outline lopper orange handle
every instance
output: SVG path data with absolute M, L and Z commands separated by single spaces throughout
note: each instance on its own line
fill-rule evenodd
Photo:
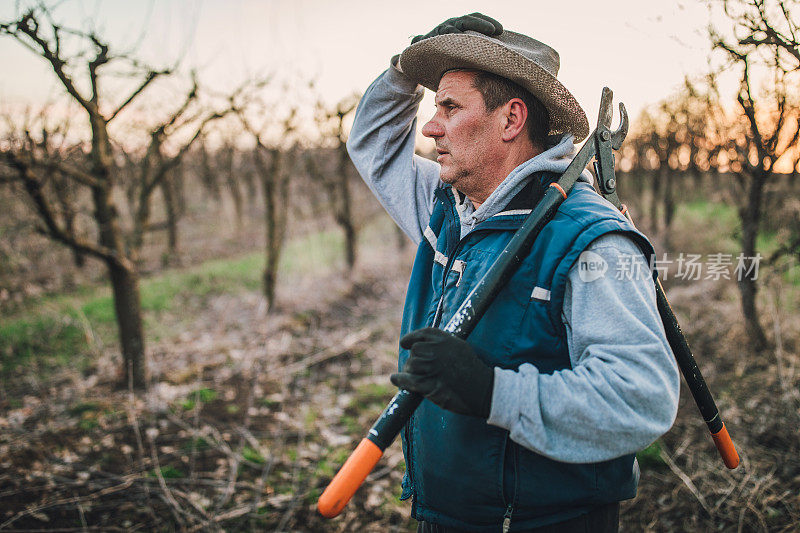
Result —
M 378 446 L 365 437 L 356 448 L 319 498 L 317 506 L 319 513 L 326 518 L 332 518 L 338 515 L 349 501 L 384 453 Z
M 740 459 L 727 430 L 723 422 L 722 428 L 716 433 L 711 434 L 715 444 L 727 468 L 734 469 L 739 465 Z

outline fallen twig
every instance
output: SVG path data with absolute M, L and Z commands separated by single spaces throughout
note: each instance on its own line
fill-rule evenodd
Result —
M 710 516 L 714 516 L 704 497 L 699 491 L 689 476 L 682 471 L 672 459 L 666 451 L 662 448 L 660 452 L 661 457 L 672 471 L 677 475 Z
M 151 452 L 151 457 L 154 467 L 154 472 L 158 480 L 160 486 L 162 490 L 164 499 L 168 503 L 177 522 L 185 527 L 186 523 L 182 516 L 185 512 L 177 502 L 165 482 L 157 455 L 154 441 L 152 436 L 147 434 Z
M 80 497 L 61 498 L 50 502 L 43 503 L 19 512 L 11 518 L 0 524 L 0 530 L 25 516 L 34 514 L 49 508 L 65 505 L 72 505 L 83 502 L 89 503 L 103 496 L 126 489 L 133 484 L 133 478 L 117 486 L 106 488 L 96 492 Z
M 366 328 L 349 335 L 338 345 L 309 356 L 301 360 L 278 369 L 273 372 L 277 379 L 288 377 L 305 370 L 310 367 L 329 360 L 342 356 L 351 352 L 356 345 L 367 340 L 374 332 L 370 329 Z

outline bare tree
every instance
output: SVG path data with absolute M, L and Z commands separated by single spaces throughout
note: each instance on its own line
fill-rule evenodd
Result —
M 170 170 L 166 179 L 162 180 L 159 188 L 161 192 L 165 213 L 165 228 L 167 232 L 167 249 L 162 262 L 165 265 L 176 262 L 180 263 L 179 248 L 179 238 L 178 223 L 186 213 L 185 184 L 184 164 L 179 164 Z
M 721 111 L 709 98 L 706 83 L 701 86 L 687 78 L 680 89 L 640 115 L 634 123 L 633 130 L 623 152 L 626 167 L 650 174 L 652 193 L 649 204 L 651 226 L 655 230 L 662 229 L 666 241 L 670 239 L 670 228 L 675 215 L 680 188 L 685 186 L 685 177 L 691 176 L 694 180 L 694 188 L 699 188 L 702 176 L 714 166 L 717 157 L 729 139 L 720 134 L 720 127 L 728 134 L 734 131 L 726 121 L 713 115 Z
M 226 136 L 221 146 L 215 149 L 210 149 L 207 142 L 203 142 L 201 146 L 201 157 L 203 181 L 217 190 L 224 188 L 229 193 L 233 204 L 235 225 L 237 233 L 242 230 L 244 217 L 244 198 L 241 187 L 241 182 L 238 178 L 238 169 L 236 165 L 236 156 L 237 148 L 233 138 Z M 219 185 L 221 180 L 224 185 Z
M 265 246 L 265 263 L 262 286 L 268 310 L 274 307 L 278 268 L 285 239 L 289 201 L 289 172 L 294 164 L 298 150 L 294 136 L 295 128 L 296 108 L 292 108 L 285 119 L 281 123 L 281 130 L 273 142 L 268 141 L 266 131 L 272 124 L 272 113 L 262 112 L 258 114 L 269 118 L 256 128 L 244 112 L 239 114 L 242 125 L 255 142 L 253 155 L 256 171 L 261 180 L 265 211 L 264 212 L 266 233 Z
M 200 179 L 203 189 L 212 200 L 220 204 L 222 199 L 220 181 L 217 173 L 213 167 L 208 148 L 207 136 L 204 134 L 194 148 L 189 160 L 194 162 L 195 171 Z
M 756 257 L 756 241 L 763 215 L 765 185 L 775 174 L 775 164 L 785 157 L 790 157 L 792 147 L 796 147 L 800 133 L 800 105 L 797 88 L 800 84 L 800 49 L 798 45 L 798 21 L 793 18 L 790 7 L 797 7 L 797 2 L 758 0 L 725 0 L 722 5 L 732 28 L 733 37 L 725 38 L 715 29 L 711 27 L 710 34 L 714 48 L 723 52 L 728 62 L 725 68 L 738 70 L 740 79 L 737 102 L 746 120 L 744 139 L 733 144 L 739 169 L 735 172 L 739 198 L 743 200 L 738 208 L 742 226 L 741 246 L 744 257 Z M 748 335 L 755 348 L 766 347 L 766 337 L 760 322 L 756 303 L 757 285 L 755 278 L 745 276 L 738 282 Z M 759 72 L 768 72 L 771 78 L 769 83 L 762 87 L 755 86 Z
M 33 132 L 27 130 L 21 140 L 7 142 L 2 151 L 2 160 L 14 173 L 42 222 L 42 233 L 78 252 L 101 260 L 106 266 L 113 291 L 115 310 L 124 364 L 125 383 L 141 389 L 146 387 L 145 350 L 136 255 L 126 244 L 140 242 L 135 232 L 132 241 L 124 234 L 113 191 L 120 183 L 109 126 L 128 106 L 141 97 L 156 79 L 173 74 L 173 69 L 156 69 L 145 66 L 135 59 L 112 53 L 108 44 L 95 33 L 67 28 L 55 22 L 49 9 L 40 4 L 23 13 L 16 20 L 0 23 L 0 34 L 13 39 L 46 62 L 71 100 L 77 103 L 89 126 L 89 139 L 83 147 L 87 155 L 75 164 L 42 148 L 48 142 L 44 135 L 35 140 Z M 191 143 L 180 146 L 172 157 L 167 158 L 161 148 L 169 131 L 185 118 L 182 110 L 196 99 L 196 85 L 190 91 L 181 108 L 151 133 L 149 170 L 141 175 L 138 209 L 145 209 L 151 193 Z M 68 210 L 62 205 L 68 198 L 53 191 L 48 185 L 56 172 L 88 192 L 91 200 L 96 243 L 69 224 Z M 104 82 L 109 72 L 120 73 L 121 68 L 133 81 L 132 88 L 123 94 L 118 90 L 107 90 Z M 218 113 L 204 113 L 199 116 L 193 113 L 191 121 L 198 131 Z M 148 216 L 139 214 L 137 219 L 144 228 Z M 111 65 L 117 70 L 109 71 Z
M 168 230 L 169 252 L 175 254 L 177 246 L 177 221 L 179 208 L 175 197 L 174 182 L 177 168 L 185 155 L 202 134 L 207 125 L 233 111 L 234 101 L 238 94 L 234 93 L 230 101 L 231 105 L 220 111 L 211 111 L 199 104 L 199 88 L 195 78 L 193 84 L 181 105 L 165 120 L 151 129 L 149 136 L 149 142 L 143 156 L 138 162 L 138 174 L 132 185 L 139 192 L 133 196 L 135 200 L 131 207 L 134 214 L 130 247 L 135 257 L 141 249 L 145 234 L 156 227 L 164 227 Z M 156 189 L 160 189 L 164 197 L 167 219 L 163 224 L 151 225 L 151 199 Z M 186 140 L 179 142 L 172 141 L 171 154 L 167 149 L 167 141 L 180 136 Z
M 321 102 L 317 104 L 317 123 L 322 139 L 322 147 L 334 148 L 336 155 L 335 169 L 331 171 L 325 168 L 323 162 L 316 159 L 312 151 L 307 151 L 305 159 L 306 168 L 312 180 L 322 184 L 328 196 L 335 220 L 342 230 L 345 238 L 345 255 L 347 266 L 351 269 L 355 265 L 357 254 L 357 229 L 353 217 L 352 198 L 349 182 L 354 174 L 354 168 L 346 149 L 345 119 L 357 106 L 359 97 L 355 94 L 343 99 L 332 109 L 327 109 Z

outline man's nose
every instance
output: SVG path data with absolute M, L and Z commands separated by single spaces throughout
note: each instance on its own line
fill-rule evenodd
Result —
M 435 117 L 430 120 L 422 127 L 421 132 L 424 136 L 432 138 L 436 138 L 444 136 L 444 130 L 442 126 L 436 121 Z

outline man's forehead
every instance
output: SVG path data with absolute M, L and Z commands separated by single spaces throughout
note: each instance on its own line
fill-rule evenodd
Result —
M 445 72 L 440 80 L 436 94 L 437 100 L 450 96 L 460 95 L 464 96 L 472 92 L 477 92 L 473 83 L 476 72 L 469 70 L 462 70 L 452 70 Z

